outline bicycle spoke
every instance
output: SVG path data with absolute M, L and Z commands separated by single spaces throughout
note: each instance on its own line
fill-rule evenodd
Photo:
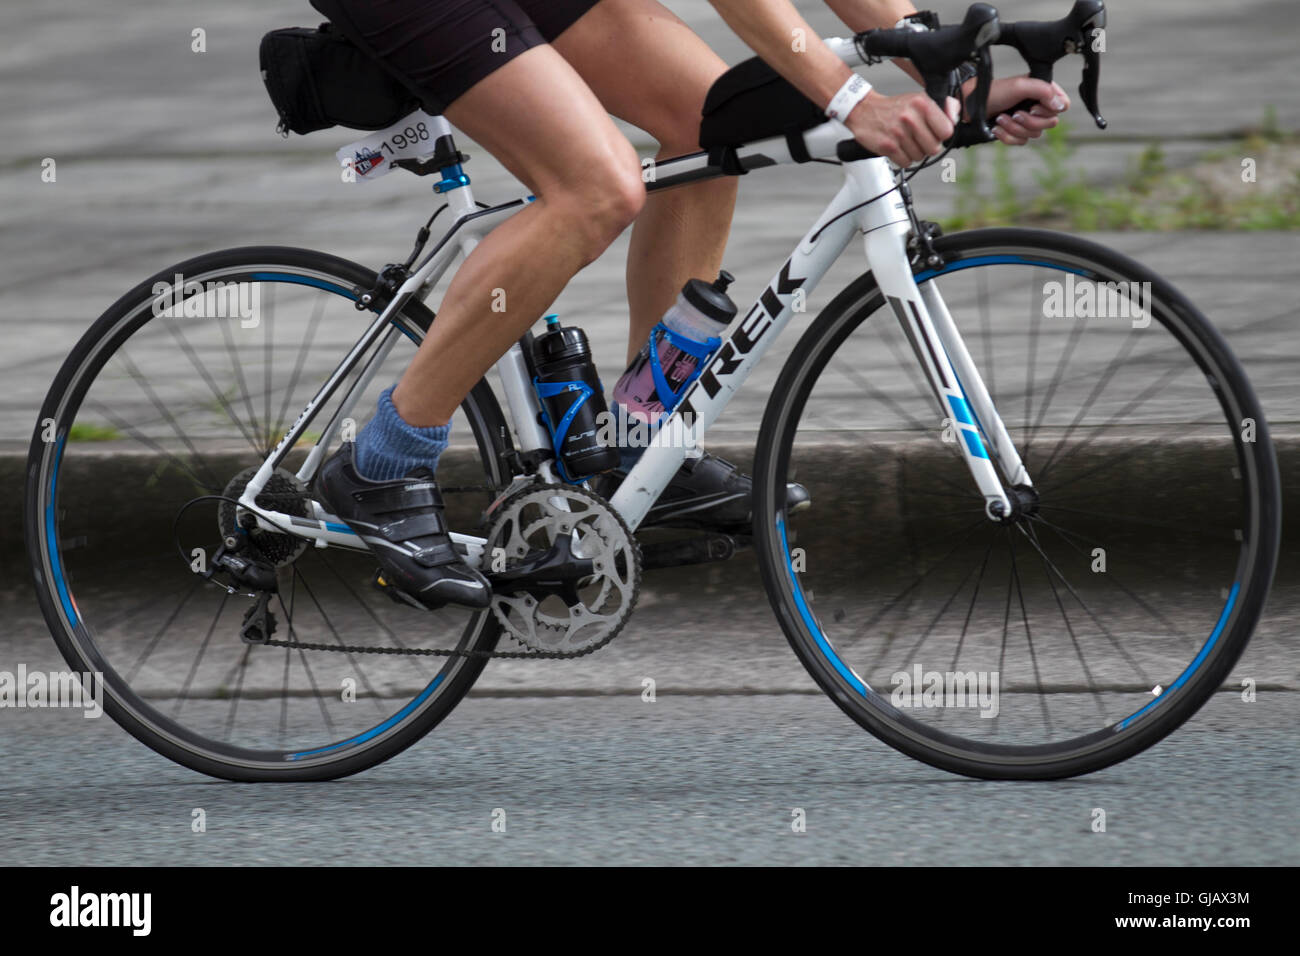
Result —
M 970 623 L 988 562 L 996 537 L 991 533 L 980 565 L 978 574 L 965 617 L 962 628 L 949 668 L 955 671 L 957 663 L 967 635 Z
M 1066 611 L 1056 584 L 1044 559 L 1044 569 L 1048 571 L 1046 578 L 1077 657 L 1083 670 L 1088 687 L 1099 715 L 1104 722 L 1108 719 L 1103 703 L 1100 690 L 1087 663 L 1073 626 Z M 1031 523 L 1028 527 L 1017 525 L 1019 529 L 1031 537 L 1041 550 L 1041 545 L 1038 541 L 1036 533 Z
M 1031 538 L 1031 543 L 1043 559 L 1050 572 L 1056 575 L 1062 584 L 1103 634 L 1138 674 L 1142 681 L 1148 686 L 1152 686 L 1151 680 L 1144 670 L 1132 657 L 1115 638 L 1110 631 L 1100 620 L 1043 550 Z
M 275 443 L 274 424 L 271 418 L 271 371 L 273 351 L 274 299 L 276 283 L 264 283 L 267 293 L 267 301 L 261 308 L 264 329 L 263 344 L 263 406 L 265 430 L 266 453 L 268 456 Z
M 180 330 L 178 322 L 166 322 L 164 326 L 208 387 L 216 401 L 227 417 L 236 427 L 255 452 L 259 450 L 259 444 L 240 418 L 236 415 L 232 406 L 206 366 L 199 358 L 192 345 Z
M 277 424 L 286 422 L 286 418 L 294 392 L 297 387 L 305 362 L 307 354 L 313 344 L 317 329 L 323 316 L 325 307 L 325 299 L 318 299 L 308 323 L 307 329 L 299 349 L 294 368 L 276 419 Z
M 252 649 L 252 644 L 246 644 L 243 653 L 232 668 L 232 672 L 237 672 L 237 680 L 235 690 L 231 702 L 231 708 L 227 718 L 225 733 L 225 739 L 231 739 L 238 704 L 241 698 L 248 660 Z M 228 672 L 226 679 L 223 683 L 228 683 L 231 676 Z
M 93 403 L 87 403 L 92 409 L 110 421 L 115 427 L 129 435 L 140 443 L 162 455 L 189 475 L 196 487 L 208 492 L 219 492 L 223 486 L 219 484 L 208 485 L 189 464 L 142 433 L 132 425 L 113 413 Z
M 311 669 L 310 664 L 302 648 L 298 645 L 296 648 L 300 662 L 307 676 L 323 718 L 331 735 L 338 734 L 334 723 L 325 704 L 325 699 Z M 289 616 L 287 625 L 291 641 L 297 646 L 299 643 L 291 616 Z M 295 565 L 292 572 L 294 581 L 293 588 L 296 592 L 296 584 L 300 576 Z M 284 609 L 282 596 L 280 600 L 282 609 Z
M 314 605 L 340 649 L 345 648 L 345 644 L 304 575 L 299 576 L 305 592 Z M 380 696 L 367 677 L 351 651 L 345 651 L 346 658 L 360 677 L 362 682 L 369 693 L 377 709 L 382 716 L 385 712 L 380 700 Z
M 857 640 L 863 638 L 875 624 L 896 605 L 922 584 L 936 570 L 942 565 L 981 527 L 988 524 L 983 518 L 964 529 L 965 533 L 959 541 L 948 552 L 935 562 L 906 588 L 874 613 L 864 625 L 861 631 L 856 636 Z M 871 665 L 872 672 L 878 666 L 892 645 L 893 638 L 889 637 Z
M 219 322 L 228 357 L 240 392 L 243 398 L 245 407 L 248 417 L 249 428 L 255 437 L 259 434 L 258 422 L 253 407 L 252 400 L 245 379 L 242 366 L 235 347 L 229 322 Z M 262 457 L 269 453 L 269 449 L 262 449 L 254 436 L 254 449 Z
M 976 568 L 972 567 L 955 589 L 932 618 L 920 638 L 905 657 L 900 670 L 908 670 L 917 652 L 925 641 L 933 632 L 939 621 L 947 611 L 972 575 L 976 573 Z
M 1035 369 L 1042 308 L 1033 308 L 1036 294 L 1036 279 L 1039 271 L 1037 267 L 1032 267 L 1032 278 L 1029 284 L 1031 306 L 1029 311 L 1030 319 L 1029 323 L 1030 327 L 1026 371 L 1025 404 L 1024 419 L 1027 426 L 1031 420 L 1031 403 L 1034 393 Z M 1032 446 L 1033 434 L 1031 430 L 1026 436 L 1022 457 L 1028 454 Z
M 180 694 L 173 709 L 173 719 L 177 716 L 181 707 L 188 697 L 189 690 L 214 633 L 218 622 L 226 605 L 229 595 L 223 593 L 220 604 L 208 628 L 198 653 L 181 688 Z
M 1014 536 L 1008 526 L 1007 533 L 1011 571 L 1015 584 L 1017 597 L 1038 693 L 1038 697 L 1045 727 L 1049 736 L 1054 732 L 1047 706 L 1046 699 L 1031 629 L 1025 604 L 1023 589 L 1016 559 Z
M 202 583 L 196 576 L 179 602 L 172 610 L 146 646 L 145 650 L 135 663 L 125 679 L 129 683 L 133 681 L 146 660 L 166 632 L 171 626 L 189 599 Z M 140 607 L 156 605 L 158 597 L 154 596 Z
M 363 609 L 373 622 L 381 628 L 392 643 L 403 650 L 408 649 L 408 645 L 402 641 L 395 631 L 382 621 L 372 608 L 325 556 L 321 553 L 320 560 L 339 582 L 343 587 Z M 435 675 L 430 675 L 427 665 L 422 655 L 415 655 L 410 658 L 416 662 L 416 666 L 421 668 L 427 678 L 431 681 Z
M 214 481 L 214 487 L 221 487 L 220 483 L 207 460 L 201 455 L 189 437 L 180 427 L 171 413 L 159 399 L 124 347 L 119 352 L 118 357 L 134 381 L 190 453 L 193 459 L 202 464 Z
M 1136 604 L 1171 631 L 1189 643 L 1193 648 L 1197 646 L 1197 640 L 1183 631 L 1163 614 L 1123 584 L 1108 570 L 1105 579 L 1107 583 L 1117 588 Z M 1036 520 L 1055 531 L 1067 545 L 1086 558 L 1091 557 L 1069 540 L 1069 536 L 1073 535 L 1087 541 L 1082 537 L 1038 516 L 1035 516 Z

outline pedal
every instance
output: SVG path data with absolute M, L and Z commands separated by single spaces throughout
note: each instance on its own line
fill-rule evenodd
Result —
M 375 573 L 371 580 L 372 587 L 384 594 L 395 603 L 423 611 L 435 610 L 445 605 L 441 604 L 427 605 L 419 601 L 401 589 L 388 582 L 384 577 L 381 569 L 376 569 Z
M 250 644 L 265 644 L 270 640 L 276 629 L 276 620 L 269 608 L 270 592 L 262 591 L 258 595 L 254 604 L 248 608 L 244 614 L 240 634 L 241 640 Z
M 640 542 L 643 570 L 659 569 L 725 561 L 733 557 L 738 550 L 746 546 L 748 540 L 743 537 L 718 533 L 703 534 L 690 538 L 659 542 Z

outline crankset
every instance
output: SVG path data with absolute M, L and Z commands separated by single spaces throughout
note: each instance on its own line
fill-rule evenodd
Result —
M 576 485 L 534 484 L 513 493 L 494 506 L 484 554 L 484 571 L 495 586 L 492 610 L 508 634 L 525 647 L 548 653 L 590 653 L 617 636 L 636 604 L 642 567 L 638 545 L 621 518 L 602 497 Z

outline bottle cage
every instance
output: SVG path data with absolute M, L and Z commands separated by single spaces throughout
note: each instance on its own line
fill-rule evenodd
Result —
M 649 351 L 650 362 L 657 393 L 666 415 L 674 408 L 686 391 L 702 373 L 707 359 L 720 347 L 721 338 L 713 335 L 701 343 L 673 331 L 661 321 L 651 331 L 651 347 Z M 676 392 L 671 388 L 662 368 L 657 346 L 656 334 L 662 332 L 671 345 L 697 359 L 696 367 Z
M 553 423 L 543 401 L 541 408 L 543 419 L 550 434 L 555 452 L 555 465 L 562 479 L 567 483 L 582 484 L 587 478 L 574 479 L 569 476 L 564 466 L 562 455 L 562 446 L 568 430 L 578 411 L 594 395 L 594 390 L 586 382 L 576 381 L 544 383 L 535 377 L 533 383 L 539 398 L 544 399 L 554 397 L 569 392 L 579 393 L 578 397 L 570 406 L 558 423 Z

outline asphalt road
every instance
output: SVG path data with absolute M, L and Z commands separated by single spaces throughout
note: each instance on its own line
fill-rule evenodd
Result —
M 219 864 L 482 864 L 1167 865 L 1296 865 L 1300 858 L 1294 738 L 1300 695 L 1264 693 L 1248 705 L 1233 694 L 1219 694 L 1174 737 L 1122 765 L 1068 782 L 1021 784 L 974 781 L 942 773 L 899 755 L 861 731 L 820 695 L 677 696 L 664 692 L 647 704 L 636 686 L 609 698 L 467 699 L 435 732 L 397 758 L 365 774 L 329 784 L 262 786 L 214 782 L 168 763 L 105 719 L 89 721 L 67 711 L 6 714 L 0 752 L 6 770 L 0 791 L 0 863 L 60 865 Z M 207 832 L 192 832 L 193 810 L 203 809 Z M 1106 832 L 1091 829 L 1097 807 L 1105 811 Z M 806 833 L 792 830 L 795 810 L 804 811 Z M 505 833 L 492 831 L 496 810 L 504 810 Z

